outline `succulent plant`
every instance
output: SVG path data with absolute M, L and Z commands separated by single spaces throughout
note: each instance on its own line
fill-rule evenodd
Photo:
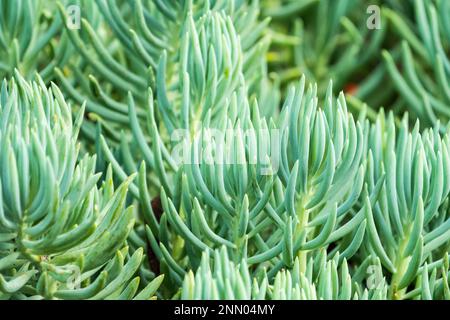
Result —
M 411 116 L 418 118 L 428 126 L 432 126 L 439 120 L 445 126 L 449 119 L 449 112 L 450 94 L 449 90 L 450 72 L 450 62 L 448 55 L 450 44 L 450 24 L 448 20 L 450 13 L 450 6 L 448 1 L 430 1 L 416 0 L 414 4 L 414 18 L 411 24 L 407 24 L 400 13 L 390 10 L 386 10 L 386 16 L 395 27 L 396 32 L 402 37 L 401 52 L 397 60 L 401 59 L 398 64 L 389 52 L 382 52 L 385 62 L 393 83 L 402 98 L 392 107 L 395 109 L 408 110 Z
M 70 0 L 53 2 L 18 0 L 16 5 L 0 0 L 0 127 L 0 299 L 343 299 L 449 299 L 450 191 L 449 70 L 450 6 L 446 0 L 383 1 L 271 0 L 249 1 L 195 0 Z M 369 29 L 367 20 L 370 13 L 379 14 L 379 24 Z M 79 26 L 70 24 L 80 17 Z
M 275 276 L 273 281 L 268 280 L 267 274 L 262 273 L 259 279 L 250 277 L 245 259 L 237 265 L 229 259 L 226 249 L 214 250 L 213 267 L 211 264 L 208 250 L 204 252 L 200 266 L 195 274 L 191 271 L 185 276 L 181 292 L 181 299 L 236 299 L 247 300 L 252 299 L 263 300 L 312 300 L 323 299 L 330 300 L 371 299 L 375 300 L 386 299 L 388 288 L 383 278 L 379 283 L 369 285 L 370 289 L 362 289 L 359 283 L 354 281 L 357 277 L 361 282 L 367 274 L 364 269 L 368 266 L 362 265 L 355 272 L 356 276 L 352 278 L 349 272 L 349 267 L 345 259 L 340 260 L 339 254 L 328 260 L 324 250 L 320 251 L 315 257 L 309 257 L 306 270 L 301 271 L 300 260 L 296 258 L 292 268 L 288 270 L 280 270 Z M 375 258 L 372 274 L 381 274 L 381 265 Z M 367 279 L 370 283 L 371 273 Z
M 65 101 L 60 90 L 54 85 L 48 90 L 39 76 L 35 82 L 28 82 L 17 73 L 9 82 L 3 81 L 0 96 L 1 129 L 0 142 L 2 150 L 0 164 L 1 169 L 0 190 L 0 270 L 0 293 L 3 298 L 64 298 L 68 299 L 107 298 L 149 298 L 157 288 L 158 279 L 138 294 L 139 277 L 133 277 L 143 258 L 142 248 L 129 255 L 126 240 L 133 227 L 134 220 L 132 207 L 126 207 L 126 196 L 131 177 L 115 191 L 110 169 L 100 187 L 96 187 L 102 174 L 95 172 L 95 156 L 86 155 L 80 158 L 77 138 L 83 116 L 83 108 L 79 112 L 73 125 L 70 107 Z
M 182 88 L 188 86 L 203 86 L 192 99 L 197 104 L 216 104 L 219 109 L 225 98 L 235 89 L 242 72 L 246 76 L 248 85 L 255 94 L 268 94 L 266 88 L 271 87 L 266 77 L 266 68 L 264 55 L 269 43 L 268 38 L 262 36 L 262 32 L 269 21 L 258 21 L 258 7 L 256 1 L 249 5 L 241 1 L 201 1 L 193 3 L 189 1 L 134 1 L 96 0 L 96 12 L 101 14 L 101 25 L 106 25 L 108 37 L 100 38 L 89 19 L 83 19 L 81 30 L 66 28 L 66 34 L 79 54 L 68 63 L 70 76 L 66 76 L 58 67 L 55 71 L 61 85 L 79 105 L 85 100 L 88 111 L 96 114 L 95 120 L 99 121 L 110 138 L 116 141 L 121 139 L 114 128 L 127 126 L 128 120 L 127 96 L 130 91 L 137 101 L 138 114 L 142 114 L 146 101 L 144 92 L 150 87 L 158 93 L 160 100 L 158 106 L 161 110 L 165 123 L 170 131 L 176 123 L 171 123 L 181 104 Z M 201 93 L 214 87 L 221 94 L 210 101 L 201 101 Z M 86 130 L 91 138 L 95 138 L 95 127 L 91 124 Z M 63 20 L 67 21 L 68 17 L 63 6 L 59 6 Z M 192 66 L 196 68 L 194 77 Z M 185 73 L 190 73 L 187 81 Z M 176 105 L 171 107 L 169 103 Z

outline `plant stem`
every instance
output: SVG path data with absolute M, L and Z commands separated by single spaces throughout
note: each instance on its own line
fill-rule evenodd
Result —
M 296 198 L 296 211 L 299 222 L 295 231 L 295 234 L 299 235 L 306 227 L 308 222 L 309 216 L 309 212 L 305 208 L 305 200 L 303 196 L 297 195 Z M 300 250 L 297 255 L 299 259 L 300 267 L 300 272 L 302 273 L 306 272 L 307 262 L 307 257 L 308 251 L 306 250 Z
M 398 286 L 407 268 L 411 258 L 409 257 L 404 257 L 404 251 L 409 239 L 410 238 L 406 235 L 404 239 L 401 242 L 399 246 L 398 255 L 396 261 L 395 268 L 396 266 L 396 271 L 392 279 L 391 284 L 389 288 L 389 295 L 392 299 L 397 300 L 401 300 L 406 292 L 406 287 L 398 291 Z

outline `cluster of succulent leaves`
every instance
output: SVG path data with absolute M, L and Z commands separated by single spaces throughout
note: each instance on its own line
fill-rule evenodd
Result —
M 286 83 L 302 74 L 306 74 L 309 79 L 317 81 L 319 86 L 319 92 L 325 93 L 327 79 L 333 79 L 337 93 L 344 89 L 349 96 L 348 101 L 352 111 L 358 113 L 364 110 L 372 121 L 376 116 L 376 111 L 382 107 L 393 110 L 399 118 L 408 111 L 411 122 L 418 118 L 424 126 L 431 126 L 438 120 L 445 124 L 449 119 L 448 109 L 449 99 L 450 64 L 449 55 L 450 23 L 449 19 L 450 5 L 446 0 L 408 0 L 404 1 L 386 0 L 371 1 L 359 0 L 326 1 L 314 0 L 263 0 L 263 15 L 273 17 L 273 39 L 276 40 L 269 59 L 278 82 Z M 372 6 L 377 6 L 380 15 L 379 24 L 375 30 L 367 28 L 373 20 L 368 20 L 369 16 L 374 13 Z
M 284 299 L 449 299 L 450 200 L 450 61 L 450 4 L 447 0 L 375 1 L 351 0 L 231 0 L 68 0 L 62 1 L 0 0 L 0 113 L 0 299 L 10 299 Z M 380 7 L 380 29 L 367 29 L 368 5 Z M 71 5 L 79 6 L 82 19 L 78 30 L 69 25 Z M 182 161 L 175 151 L 180 147 L 179 130 L 184 131 Z M 235 134 L 210 137 L 210 129 Z M 214 154 L 215 161 L 205 161 Z
M 79 156 L 78 134 L 83 117 L 83 107 L 72 125 L 71 107 L 67 105 L 58 87 L 53 85 L 48 90 L 40 77 L 34 82 L 28 82 L 17 73 L 9 82 L 3 81 L 0 94 L 1 129 L 0 140 L 1 145 L 0 214 L 1 259 L 0 292 L 2 298 L 64 298 L 68 299 L 109 298 L 151 298 L 161 278 L 153 280 L 137 294 L 141 278 L 133 276 L 143 260 L 143 249 L 131 251 L 125 242 L 134 226 L 134 208 L 126 205 L 127 188 L 131 181 L 131 177 L 115 190 L 112 178 L 112 170 L 108 170 L 103 181 L 99 182 L 101 174 L 95 172 L 96 158 L 87 154 Z

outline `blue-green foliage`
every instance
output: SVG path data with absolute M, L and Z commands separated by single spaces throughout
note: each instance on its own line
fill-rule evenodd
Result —
M 148 299 L 154 297 L 196 299 L 450 299 L 448 254 L 450 241 L 449 194 L 450 190 L 449 73 L 450 6 L 446 0 L 374 1 L 380 10 L 380 29 L 367 28 L 368 2 L 360 0 L 271 0 L 249 1 L 195 0 L 175 1 L 149 0 L 43 1 L 17 0 L 17 7 L 9 1 L 0 0 L 0 75 L 3 79 L 0 98 L 0 298 L 23 299 Z M 80 6 L 80 29 L 72 27 L 70 5 Z

